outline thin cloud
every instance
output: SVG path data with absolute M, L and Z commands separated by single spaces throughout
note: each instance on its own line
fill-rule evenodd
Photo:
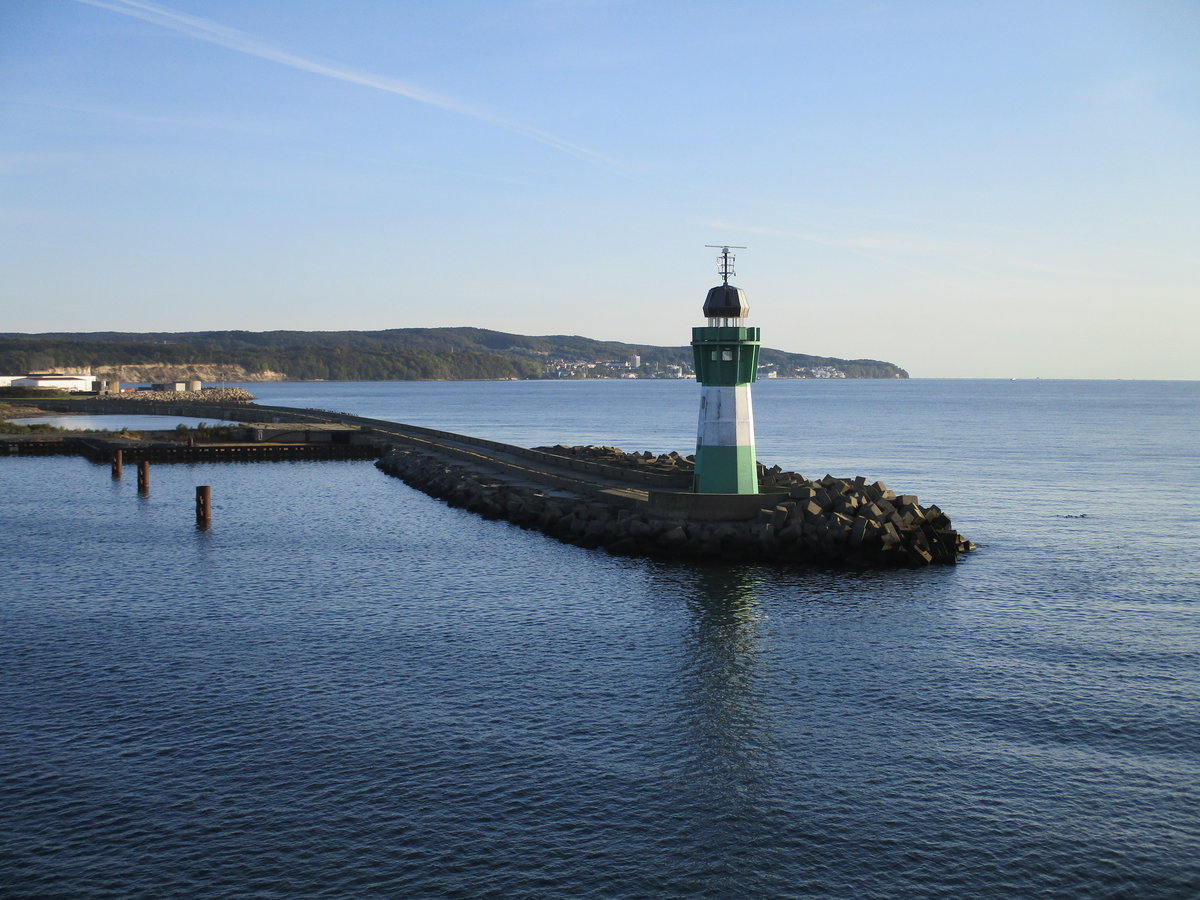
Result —
M 147 22 L 199 40 L 306 72 L 386 92 L 497 126 L 581 159 L 608 167 L 617 167 L 615 160 L 540 130 L 514 122 L 483 109 L 393 78 L 349 69 L 337 63 L 303 57 L 266 43 L 235 29 L 201 18 L 185 14 L 141 0 L 76 0 L 81 3 Z

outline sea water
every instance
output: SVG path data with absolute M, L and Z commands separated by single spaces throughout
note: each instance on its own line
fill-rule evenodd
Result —
M 764 381 L 755 387 L 759 458 L 812 477 L 863 475 L 942 507 L 980 548 L 955 567 L 889 572 L 684 564 L 611 557 L 447 507 L 362 462 L 154 465 L 149 495 L 82 458 L 0 458 L 0 895 L 16 897 L 675 897 L 1192 897 L 1200 891 L 1200 520 L 1193 494 L 1200 472 L 1200 383 L 917 381 Z M 331 408 L 533 446 L 560 443 L 691 453 L 699 399 L 695 382 L 562 382 L 248 385 L 264 403 Z M 214 487 L 213 527 L 196 530 L 191 497 L 201 483 Z

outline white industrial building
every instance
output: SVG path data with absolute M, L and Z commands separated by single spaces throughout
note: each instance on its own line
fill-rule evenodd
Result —
M 72 392 L 90 392 L 94 390 L 95 377 L 89 374 L 36 373 L 13 378 L 9 385 L 13 387 L 20 387 L 50 389 L 57 389 Z

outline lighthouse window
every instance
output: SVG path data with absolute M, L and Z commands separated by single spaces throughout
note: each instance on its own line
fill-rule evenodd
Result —
M 722 361 L 732 361 L 733 357 L 733 350 L 722 350 Z
M 714 349 L 711 353 L 711 359 L 715 362 L 718 358 L 718 351 Z

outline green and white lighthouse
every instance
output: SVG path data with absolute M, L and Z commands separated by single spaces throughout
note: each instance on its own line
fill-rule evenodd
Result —
M 724 494 L 750 494 L 759 492 L 755 446 L 751 386 L 756 379 L 760 345 L 760 329 L 744 325 L 749 310 L 743 291 L 729 284 L 735 258 L 729 250 L 742 248 L 724 246 L 717 264 L 724 283 L 709 290 L 704 306 L 707 326 L 693 328 L 692 344 L 696 377 L 702 388 L 693 492 Z

